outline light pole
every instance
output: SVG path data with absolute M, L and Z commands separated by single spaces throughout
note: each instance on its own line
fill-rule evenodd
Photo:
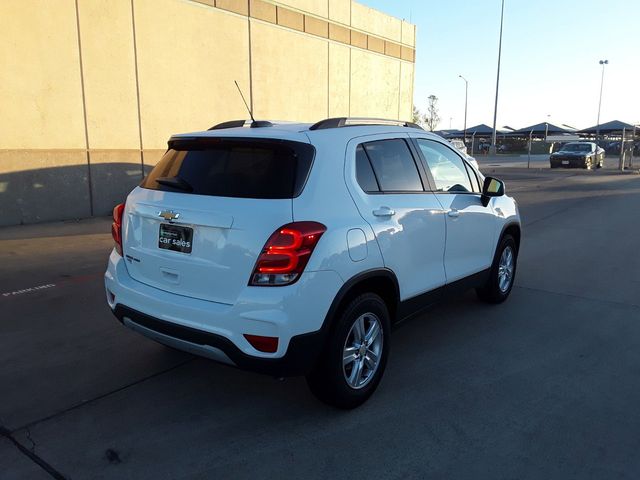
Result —
M 491 150 L 492 154 L 496 153 L 497 132 L 496 128 L 497 118 L 498 94 L 499 90 L 500 66 L 501 60 L 501 55 L 502 35 L 503 29 L 504 7 L 504 0 L 502 0 L 499 41 L 498 60 L 497 72 L 494 114 L 493 129 Z
M 463 79 L 465 83 L 465 99 L 464 120 L 464 140 L 466 146 L 466 136 L 467 118 L 467 114 L 468 86 L 468 82 L 466 78 L 459 74 L 459 78 Z
M 602 66 L 601 81 L 601 85 L 599 99 L 598 114 L 597 118 L 596 131 L 596 144 L 597 144 L 599 136 L 600 116 L 601 110 L 601 106 L 603 87 L 604 74 L 605 66 L 609 63 L 607 59 L 603 60 L 599 60 L 599 64 Z

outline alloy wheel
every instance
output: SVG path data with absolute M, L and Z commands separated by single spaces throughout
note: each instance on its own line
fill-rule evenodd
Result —
M 513 280 L 514 266 L 514 253 L 511 246 L 507 246 L 503 251 L 500 258 L 498 269 L 498 285 L 501 292 L 506 292 L 510 287 Z
M 379 366 L 383 347 L 383 332 L 381 322 L 375 314 L 369 312 L 359 316 L 352 325 L 345 342 L 343 350 L 343 373 L 348 385 L 354 389 L 360 389 L 364 387 L 372 380 Z

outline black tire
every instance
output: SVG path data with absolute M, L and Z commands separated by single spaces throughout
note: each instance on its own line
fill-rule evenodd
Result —
M 507 234 L 502 237 L 495 254 L 488 279 L 484 286 L 476 289 L 476 293 L 480 300 L 490 303 L 496 304 L 504 302 L 508 297 L 513 287 L 517 268 L 517 260 L 518 250 L 514 238 Z M 513 257 L 513 268 L 510 281 L 507 288 L 503 290 L 500 286 L 500 261 L 504 251 L 510 247 Z
M 333 326 L 323 353 L 319 363 L 306 378 L 309 388 L 318 399 L 325 403 L 341 409 L 352 409 L 364 403 L 375 391 L 383 375 L 390 349 L 390 317 L 386 304 L 378 295 L 371 293 L 365 293 L 355 298 L 340 312 Z M 348 340 L 352 339 L 352 328 L 357 320 L 368 313 L 370 326 L 374 317 L 378 320 L 381 328 L 381 354 L 378 358 L 377 366 L 364 385 L 358 388 L 354 388 L 348 383 L 346 369 L 343 365 L 344 350 Z

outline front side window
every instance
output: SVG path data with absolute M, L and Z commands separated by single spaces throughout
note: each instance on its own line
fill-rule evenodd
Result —
M 447 147 L 437 142 L 423 139 L 416 139 L 419 147 L 426 160 L 434 180 L 437 192 L 474 192 L 463 161 L 457 154 Z
M 370 161 L 381 191 L 388 192 L 422 192 L 423 188 L 421 180 L 412 154 L 406 142 L 401 139 L 391 139 L 369 142 L 362 145 Z

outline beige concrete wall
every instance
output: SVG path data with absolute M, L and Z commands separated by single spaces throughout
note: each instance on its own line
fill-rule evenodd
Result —
M 402 34 L 401 31 L 401 20 L 390 16 L 371 8 L 355 2 L 351 4 L 351 26 L 357 29 L 394 41 L 401 41 Z
M 219 122 L 248 116 L 233 80 L 237 80 L 259 118 L 315 122 L 328 116 L 371 116 L 410 119 L 413 93 L 415 26 L 347 0 L 4 0 L 0 2 L 0 19 L 7 19 L 0 30 L 0 99 L 4 111 L 0 118 L 0 204 L 6 209 L 0 225 L 107 214 L 161 157 L 171 133 L 206 129 Z
M 328 115 L 328 47 L 326 41 L 298 32 L 273 27 L 261 22 L 252 20 L 252 67 L 254 114 L 255 118 L 274 118 L 288 120 L 309 122 Z
M 351 0 L 329 0 L 328 9 L 329 19 L 335 22 L 341 23 L 346 25 L 350 25 L 351 19 Z
M 300 11 L 310 13 L 324 18 L 328 17 L 328 0 L 279 0 L 275 3 L 282 5 L 287 6 Z
M 351 78 L 350 101 L 350 115 L 356 117 L 398 118 L 400 71 L 401 62 L 395 59 L 354 49 L 351 53 Z
M 332 42 L 329 46 L 329 108 L 328 117 L 350 116 L 349 98 L 350 100 L 350 76 L 351 68 L 350 61 L 351 55 L 349 47 Z
M 197 3 L 173 0 L 136 0 L 134 4 L 142 128 L 143 148 L 165 148 L 169 136 L 173 133 L 206 129 L 215 124 L 230 118 L 245 118 L 247 113 L 234 84 L 235 79 L 244 91 L 249 92 L 249 68 L 248 23 L 247 18 Z
M 69 149 L 85 147 L 85 137 L 78 41 L 74 0 L 59 0 L 54 3 L 48 0 L 2 0 L 0 4 L 1 27 L 0 32 L 0 100 L 3 112 L 0 116 L 0 149 L 49 149 L 54 148 Z
M 138 122 L 135 64 L 131 8 L 130 0 L 79 0 L 78 5 L 85 99 L 89 145 L 89 149 L 140 149 Z

